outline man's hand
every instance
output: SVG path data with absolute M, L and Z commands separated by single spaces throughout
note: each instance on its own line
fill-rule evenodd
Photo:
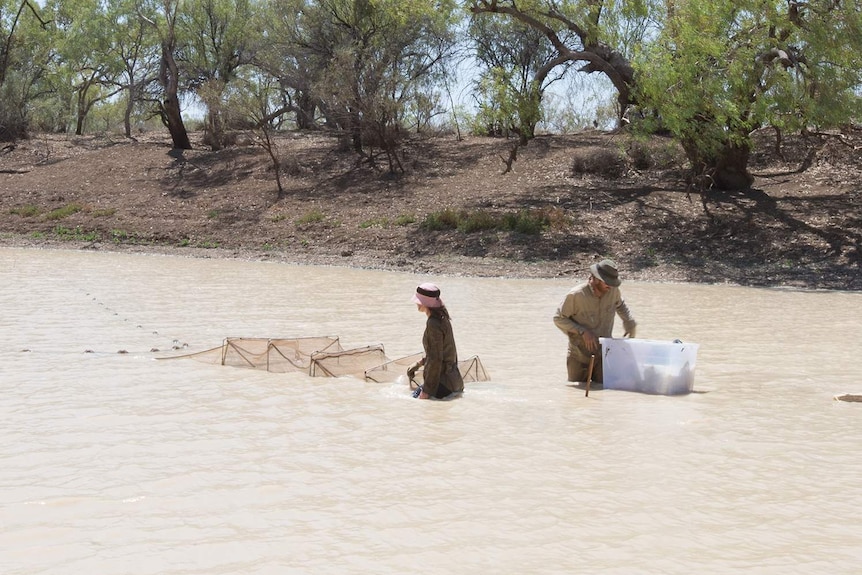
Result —
M 585 344 L 587 349 L 591 353 L 597 353 L 600 349 L 600 344 L 599 340 L 591 330 L 585 330 L 582 335 Z

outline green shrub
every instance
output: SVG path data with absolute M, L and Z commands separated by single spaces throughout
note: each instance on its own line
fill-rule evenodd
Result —
M 61 240 L 68 241 L 87 241 L 91 242 L 99 240 L 98 232 L 94 231 L 85 231 L 80 226 L 73 228 L 68 228 L 58 225 L 53 229 L 53 233 Z
M 498 229 L 500 227 L 498 218 L 488 212 L 476 212 L 464 213 L 459 220 L 457 227 L 458 231 L 465 233 L 470 233 L 482 231 Z
M 472 233 L 484 231 L 510 231 L 525 234 L 536 235 L 552 226 L 552 222 L 560 228 L 568 227 L 560 210 L 523 210 L 517 213 L 507 213 L 499 215 L 485 211 L 465 211 L 457 212 L 450 209 L 440 211 L 428 214 L 421 225 L 422 228 L 431 231 L 451 230 L 455 229 L 462 233 Z
M 297 225 L 303 225 L 320 222 L 324 220 L 324 214 L 318 210 L 315 209 L 308 212 L 296 220 Z
M 82 210 L 82 206 L 72 203 L 60 208 L 55 209 L 44 216 L 48 220 L 60 220 L 72 215 Z
M 515 214 L 505 214 L 502 218 L 502 225 L 503 229 L 529 235 L 537 235 L 550 226 L 550 220 L 545 213 L 523 210 Z
M 22 217 L 31 217 L 35 216 L 39 214 L 39 207 L 32 205 L 28 205 L 20 207 L 11 209 L 9 213 L 18 215 Z
M 457 229 L 461 218 L 457 211 L 448 208 L 441 211 L 431 213 L 427 215 L 421 225 L 422 228 L 431 231 L 437 231 Z
M 389 222 L 388 218 L 382 217 L 378 218 L 374 218 L 365 221 L 359 224 L 360 229 L 364 229 L 374 227 L 381 228 L 385 228 L 389 227 Z

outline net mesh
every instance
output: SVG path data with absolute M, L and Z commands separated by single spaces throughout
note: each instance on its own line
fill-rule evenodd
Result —
M 286 338 L 277 339 L 265 338 L 231 337 L 225 339 L 221 346 L 194 353 L 168 357 L 159 359 L 171 359 L 188 358 L 207 363 L 262 370 L 279 373 L 292 372 L 308 373 L 312 362 L 312 355 L 319 352 L 334 352 L 343 350 L 339 337 L 318 337 Z
M 309 372 L 310 376 L 326 376 L 330 377 L 353 376 L 361 378 L 367 369 L 388 361 L 382 345 L 369 346 L 331 352 L 327 351 L 316 352 L 312 355 Z
M 316 377 L 341 377 L 350 376 L 380 383 L 391 383 L 406 375 L 407 369 L 423 357 L 422 352 L 394 359 L 387 358 L 382 344 L 345 349 L 337 336 L 320 336 L 322 337 L 270 338 L 231 337 L 223 340 L 222 345 L 204 351 L 158 358 L 163 359 L 192 359 L 200 362 L 280 373 L 299 372 Z M 457 363 L 464 382 L 490 381 L 489 377 L 477 355 Z M 418 384 L 422 384 L 422 371 L 420 368 L 413 380 Z
M 423 357 L 422 352 L 389 361 L 366 370 L 364 375 L 366 380 L 382 383 L 396 381 L 400 376 L 405 375 L 408 368 Z M 490 381 L 489 376 L 478 356 L 473 356 L 458 362 L 458 367 L 464 382 L 475 382 Z M 415 385 L 421 385 L 423 381 L 423 372 L 420 368 L 414 376 Z

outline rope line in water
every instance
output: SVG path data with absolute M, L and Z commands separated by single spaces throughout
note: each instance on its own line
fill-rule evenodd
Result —
M 161 337 L 160 330 L 147 328 L 143 324 L 135 322 L 128 317 L 123 317 L 120 312 L 107 305 L 94 294 L 81 288 L 80 291 L 86 295 L 90 300 L 93 303 L 105 312 L 110 314 L 124 323 L 133 323 L 136 329 L 144 330 L 148 329 L 152 335 Z M 93 354 L 132 354 L 137 355 L 149 353 L 157 353 L 172 350 L 180 350 L 189 347 L 189 344 L 181 341 L 179 337 L 166 336 L 171 338 L 171 346 L 167 349 L 162 349 L 155 346 L 146 351 L 131 351 L 121 348 L 114 352 L 107 352 L 97 351 L 91 348 L 85 348 L 82 353 Z M 20 352 L 33 352 L 34 350 L 30 348 L 22 348 Z M 79 353 L 77 352 L 67 352 L 70 353 Z

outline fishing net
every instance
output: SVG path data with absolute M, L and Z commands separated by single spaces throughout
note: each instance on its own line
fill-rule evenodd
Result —
M 262 370 L 279 373 L 292 372 L 308 373 L 312 362 L 312 355 L 321 352 L 334 352 L 343 350 L 338 337 L 309 337 L 276 339 L 266 338 L 230 337 L 223 340 L 221 346 L 194 353 L 161 358 L 158 359 L 175 359 L 186 358 L 213 364 Z
M 385 362 L 371 367 L 364 372 L 364 377 L 367 381 L 371 381 L 379 383 L 388 383 L 395 382 L 399 376 L 406 376 L 407 369 L 417 362 L 424 356 L 421 352 L 415 354 L 391 360 Z M 416 378 L 420 378 L 420 372 L 417 372 Z
M 418 353 L 392 360 L 367 370 L 364 375 L 366 380 L 382 383 L 396 381 L 401 375 L 406 375 L 407 369 L 422 358 L 424 354 Z M 467 359 L 458 361 L 458 367 L 464 382 L 476 382 L 489 381 L 490 378 L 478 356 L 473 356 Z M 421 385 L 423 381 L 423 371 L 421 367 L 415 374 L 413 384 Z
M 323 351 L 312 354 L 309 375 L 314 376 L 326 376 L 330 377 L 353 376 L 361 378 L 366 370 L 382 363 L 388 361 L 382 345 L 374 345 L 344 350 L 334 351 Z
M 198 352 L 159 358 L 164 359 L 192 359 L 200 362 L 280 373 L 299 372 L 316 377 L 339 377 L 350 376 L 380 383 L 391 383 L 406 375 L 407 369 L 423 357 L 422 352 L 394 359 L 387 358 L 382 344 L 344 349 L 338 337 L 324 336 L 325 337 L 267 338 L 232 337 L 224 339 L 222 345 Z M 489 381 L 489 377 L 477 355 L 458 362 L 459 369 L 465 382 Z M 422 384 L 422 371 L 420 368 L 414 379 L 417 384 Z

